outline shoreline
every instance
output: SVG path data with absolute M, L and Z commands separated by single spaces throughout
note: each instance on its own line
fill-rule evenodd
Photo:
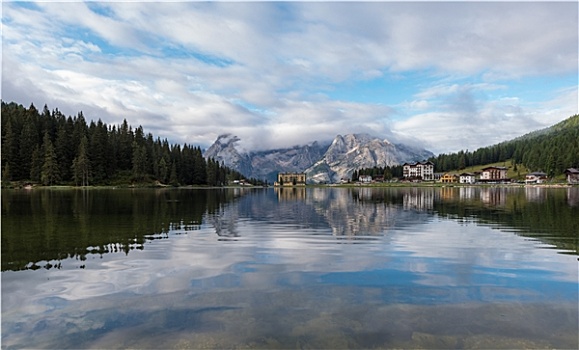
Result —
M 489 184 L 480 183 L 478 184 L 429 183 L 396 183 L 375 183 L 363 184 L 359 183 L 341 184 L 309 184 L 305 186 L 293 186 L 289 185 L 283 186 L 270 186 L 236 185 L 216 186 L 198 185 L 176 186 L 153 184 L 131 185 L 106 185 L 84 186 L 62 185 L 47 186 L 34 184 L 34 185 L 29 184 L 11 187 L 2 187 L 2 190 L 37 190 L 41 189 L 56 190 L 89 190 L 112 189 L 236 189 L 245 188 L 249 189 L 262 188 L 288 189 L 307 188 L 465 188 L 469 187 L 474 188 L 491 188 L 495 187 L 499 188 L 568 188 L 579 187 L 579 184 L 558 183 L 528 184 L 515 183 Z

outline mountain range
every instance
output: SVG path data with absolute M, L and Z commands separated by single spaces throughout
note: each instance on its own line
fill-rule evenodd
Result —
M 399 165 L 405 162 L 421 161 L 433 156 L 432 152 L 420 148 L 402 144 L 397 144 L 366 134 L 359 134 L 337 135 L 331 143 L 327 143 L 315 141 L 305 145 L 261 151 L 244 151 L 240 146 L 240 138 L 231 134 L 225 134 L 219 136 L 215 142 L 205 151 L 204 156 L 215 160 L 238 171 L 247 177 L 265 180 L 271 183 L 276 181 L 278 172 L 305 172 L 309 183 L 333 183 L 350 178 L 354 170 L 361 168 L 381 167 Z

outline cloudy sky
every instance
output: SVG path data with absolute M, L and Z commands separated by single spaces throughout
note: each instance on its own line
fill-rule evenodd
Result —
M 188 143 L 206 148 L 222 133 L 237 134 L 247 149 L 282 147 L 319 140 L 331 140 L 336 135 L 363 131 L 390 140 L 416 140 L 437 154 L 486 146 L 554 124 L 578 112 L 578 2 L 435 2 L 431 3 L 405 2 L 336 3 L 316 2 L 97 2 L 2 2 L 2 99 L 41 109 L 44 104 L 73 116 L 82 110 L 88 121 L 100 119 L 109 124 L 120 124 L 124 118 L 134 127 L 142 125 L 145 131 L 175 143 Z

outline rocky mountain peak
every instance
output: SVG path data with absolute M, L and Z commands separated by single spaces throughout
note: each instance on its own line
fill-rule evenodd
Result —
M 357 134 L 337 135 L 330 144 L 315 142 L 305 145 L 287 148 L 248 152 L 241 150 L 239 146 L 241 139 L 235 135 L 227 134 L 220 135 L 215 142 L 205 153 L 205 157 L 210 157 L 242 173 L 246 176 L 274 182 L 279 172 L 306 172 L 309 182 L 315 183 L 328 182 L 337 182 L 344 178 L 350 178 L 353 171 L 357 169 L 364 168 L 391 166 L 411 161 L 422 160 L 432 156 L 431 152 L 416 147 L 404 145 L 396 145 L 386 140 L 380 139 L 364 133 Z
M 226 146 L 233 145 L 237 142 L 240 141 L 240 138 L 234 135 L 230 134 L 220 134 L 215 142 L 215 144 L 225 145 Z
M 207 158 L 212 158 L 219 162 L 224 164 L 246 175 L 251 169 L 251 163 L 247 155 L 239 151 L 236 147 L 238 143 L 241 139 L 235 135 L 229 134 L 221 134 L 217 139 L 205 152 L 204 157 Z
M 433 154 L 423 150 L 415 152 L 411 147 L 398 147 L 387 140 L 383 140 L 372 136 L 368 134 L 349 134 L 344 136 L 338 135 L 334 140 L 322 158 L 305 171 L 310 181 L 315 183 L 332 182 L 338 182 L 342 179 L 349 179 L 355 169 L 398 165 L 405 162 L 424 159 L 426 154 L 431 155 Z

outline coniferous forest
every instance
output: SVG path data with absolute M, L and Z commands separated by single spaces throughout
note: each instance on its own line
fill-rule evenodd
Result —
M 435 164 L 435 171 L 440 172 L 463 169 L 470 166 L 485 165 L 491 163 L 504 162 L 510 160 L 514 166 L 521 164 L 531 171 L 542 171 L 551 177 L 563 174 L 567 168 L 579 168 L 579 115 L 575 115 L 551 127 L 533 132 L 515 139 L 472 151 L 465 150 L 455 153 L 439 155 L 428 159 Z
M 100 121 L 87 123 L 82 112 L 73 117 L 64 115 L 57 109 L 50 111 L 46 105 L 40 113 L 33 104 L 28 109 L 16 103 L 1 102 L 1 143 L 2 149 L 1 166 L 2 186 L 8 186 L 13 183 L 34 183 L 46 185 L 115 185 L 160 183 L 176 186 L 197 185 L 222 186 L 233 180 L 245 179 L 242 174 L 211 159 L 205 159 L 199 146 L 170 144 L 166 139 L 155 138 L 151 133 L 145 134 L 141 126 L 134 129 L 125 120 L 119 125 L 108 125 Z M 537 131 L 515 139 L 475 150 L 440 155 L 427 159 L 435 164 L 435 171 L 443 172 L 510 160 L 513 165 L 521 164 L 531 171 L 544 171 L 550 176 L 560 175 L 569 167 L 579 167 L 579 115 L 575 115 L 549 128 Z M 353 175 L 384 175 L 385 179 L 401 176 L 401 166 L 380 168 L 360 169 Z M 256 179 L 248 179 L 250 183 L 260 185 L 264 183 Z
M 575 115 L 551 127 L 533 132 L 515 139 L 490 146 L 480 148 L 474 151 L 462 150 L 455 153 L 443 154 L 427 159 L 435 164 L 435 172 L 443 172 L 461 170 L 471 166 L 485 165 L 493 163 L 510 161 L 513 166 L 522 165 L 531 171 L 541 171 L 552 177 L 563 174 L 567 168 L 579 168 L 579 115 Z M 352 174 L 352 181 L 357 181 L 360 175 L 370 175 L 374 177 L 383 175 L 385 180 L 402 177 L 402 165 L 380 168 L 379 167 L 358 169 Z
M 579 115 L 575 115 L 551 127 L 533 132 L 517 138 L 494 145 L 480 148 L 474 151 L 462 150 L 455 153 L 443 154 L 427 159 L 435 164 L 435 172 L 443 172 L 461 170 L 471 166 L 477 166 L 509 161 L 513 166 L 522 165 L 530 171 L 541 171 L 552 177 L 563 174 L 567 168 L 579 168 Z M 392 166 L 394 167 L 358 169 L 352 176 L 352 180 L 356 181 L 360 175 L 370 175 L 375 176 L 384 174 L 384 179 L 390 179 L 394 177 L 402 177 L 402 166 Z
M 141 126 L 134 129 L 125 120 L 119 125 L 107 125 L 100 120 L 87 122 L 81 111 L 74 117 L 63 115 L 57 108 L 50 111 L 46 105 L 41 112 L 32 104 L 28 109 L 15 103 L 7 103 L 1 101 L 1 142 L 2 152 L 1 163 L 2 185 L 7 186 L 14 183 L 33 183 L 45 185 L 72 185 L 81 186 L 96 185 L 165 184 L 177 186 L 197 185 L 222 186 L 233 180 L 245 179 L 242 174 L 223 165 L 212 159 L 204 159 L 201 148 L 187 144 L 181 145 L 170 144 L 166 139 L 155 138 L 151 133 L 146 134 Z M 252 184 L 261 184 L 257 179 L 248 179 Z

